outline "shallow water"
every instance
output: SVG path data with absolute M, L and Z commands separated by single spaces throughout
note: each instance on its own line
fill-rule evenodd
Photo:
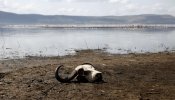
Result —
M 74 49 L 75 50 L 88 49 L 104 49 L 108 52 L 113 53 L 117 53 L 121 54 L 126 53 L 139 53 L 152 52 L 171 51 L 175 50 L 175 30 L 163 29 L 165 30 L 149 29 L 58 29 L 54 28 L 50 29 L 38 28 L 1 28 L 0 31 L 0 57 L 1 59 L 8 58 L 19 58 L 27 56 L 61 56 L 63 55 L 75 53 Z

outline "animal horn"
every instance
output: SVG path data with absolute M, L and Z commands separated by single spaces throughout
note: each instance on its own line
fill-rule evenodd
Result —
M 63 65 L 61 65 L 56 68 L 55 77 L 57 80 L 64 83 L 69 82 L 77 76 L 78 74 L 76 70 L 72 70 L 74 71 L 69 75 L 64 78 L 60 77 L 59 74 L 59 70 L 62 66 L 63 68 Z
M 89 65 L 93 66 L 93 64 L 89 63 L 84 63 L 81 65 Z

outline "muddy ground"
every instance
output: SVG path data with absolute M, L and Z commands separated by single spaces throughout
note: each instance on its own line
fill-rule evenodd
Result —
M 173 53 L 139 54 L 117 55 L 105 53 L 101 51 L 95 50 L 94 51 L 88 50 L 82 51 L 77 51 L 77 55 L 60 57 L 28 57 L 24 59 L 8 60 L 0 60 L 0 100 L 30 100 L 34 99 L 39 100 L 67 100 L 71 99 L 76 100 L 131 100 L 175 100 L 175 54 Z M 64 64 L 66 72 L 71 72 L 78 64 L 85 63 L 92 63 L 98 70 L 103 72 L 103 76 L 105 83 L 98 84 L 92 83 L 79 83 L 75 82 L 69 83 L 61 83 L 56 80 L 54 76 L 54 72 L 56 67 L 61 64 Z

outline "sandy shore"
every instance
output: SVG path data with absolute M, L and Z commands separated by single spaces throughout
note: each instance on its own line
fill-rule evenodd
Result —
M 81 100 L 94 100 L 175 100 L 175 54 L 173 53 L 142 54 L 138 54 L 118 55 L 110 54 L 99 51 L 83 50 L 85 51 L 78 51 L 77 54 L 72 56 L 70 55 L 62 57 L 30 57 L 22 59 L 12 60 L 8 60 L 0 61 L 0 100 L 31 100 L 35 99 L 40 100 L 40 99 L 49 100 L 62 100 L 66 99 Z M 78 64 L 85 63 L 92 63 L 98 70 L 103 72 L 103 75 L 105 83 L 100 84 L 84 83 L 74 83 L 76 82 L 68 83 L 61 83 L 56 80 L 54 76 L 54 72 L 56 67 L 61 64 L 65 65 L 65 70 L 70 73 Z

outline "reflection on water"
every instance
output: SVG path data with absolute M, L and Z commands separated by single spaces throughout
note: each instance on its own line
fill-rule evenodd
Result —
M 71 53 L 75 53 L 74 52 L 75 49 L 101 49 L 105 48 L 107 52 L 114 53 L 121 53 L 119 54 L 127 53 L 131 53 L 135 52 L 139 53 L 150 52 L 158 52 L 167 50 L 170 51 L 175 50 L 175 31 L 166 29 L 167 30 L 147 30 L 139 29 L 135 30 L 127 29 L 76 29 L 35 29 L 37 28 L 29 29 L 19 29 L 15 28 L 13 29 L 0 29 L 0 58 L 17 58 L 27 56 L 29 55 L 34 56 L 52 56 L 63 55 Z

